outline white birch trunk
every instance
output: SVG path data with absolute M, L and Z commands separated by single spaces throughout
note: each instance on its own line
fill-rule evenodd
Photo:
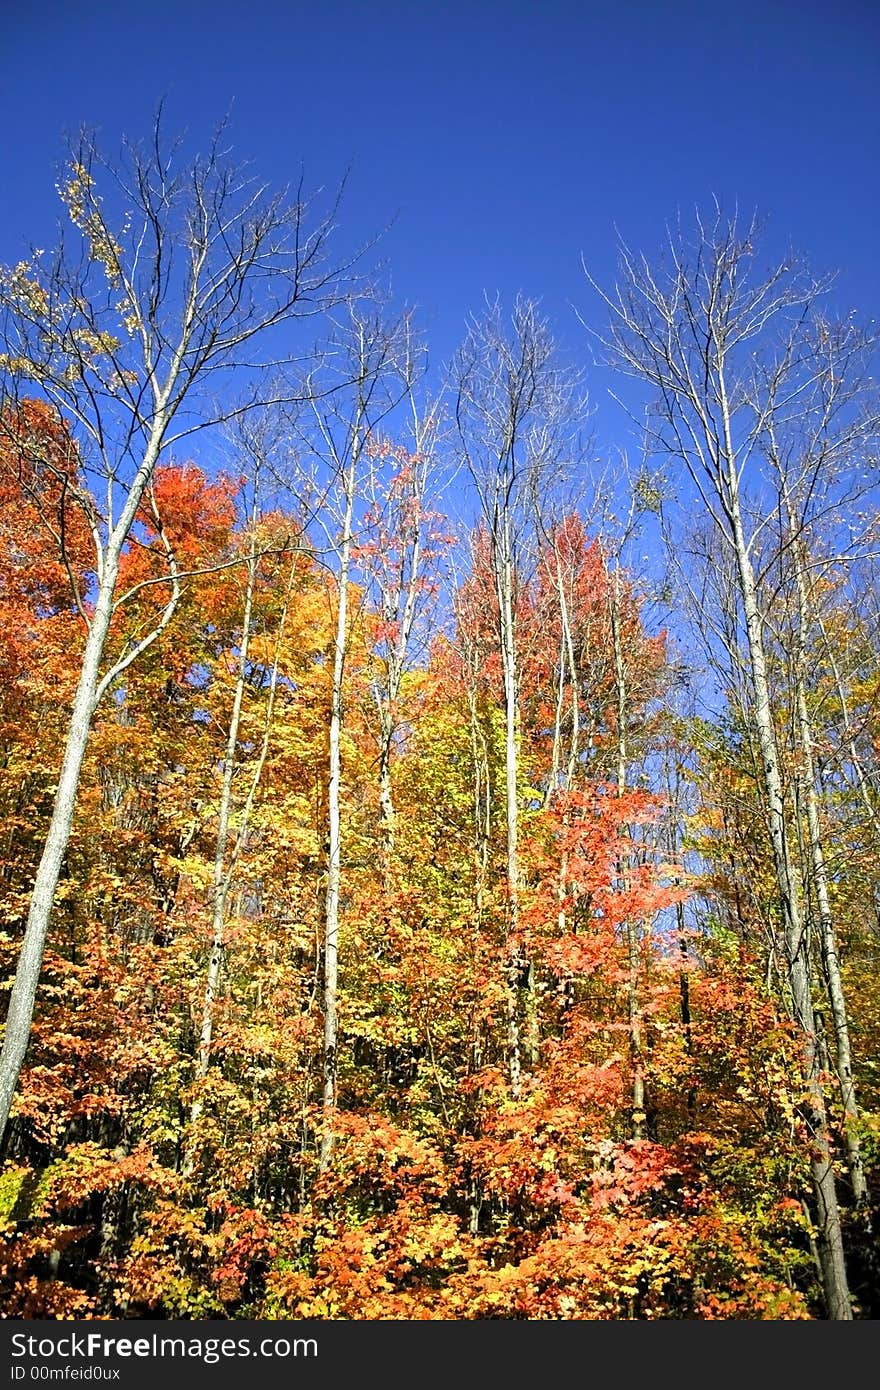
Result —
M 801 915 L 798 886 L 792 873 L 786 828 L 786 807 L 769 689 L 763 632 L 752 563 L 743 528 L 726 393 L 722 374 L 719 381 L 724 425 L 724 461 L 729 515 L 742 599 L 755 700 L 753 714 L 760 749 L 773 857 L 783 924 L 783 940 L 794 1019 L 800 1033 L 802 1078 L 806 1095 L 801 1108 L 809 1130 L 810 1164 L 815 1203 L 819 1253 L 826 1310 L 831 1320 L 852 1320 L 852 1312 L 824 1095 L 820 1082 L 807 939 Z
M 493 535 L 493 555 L 499 612 L 499 629 L 502 663 L 505 721 L 506 872 L 508 904 L 507 1025 L 508 1070 L 512 1095 L 518 1096 L 521 1088 L 522 1046 L 520 1027 L 520 994 L 523 976 L 527 967 L 518 937 L 519 917 L 518 796 L 518 704 L 512 555 L 509 514 L 504 509 L 500 523 L 500 534 Z
M 232 789 L 246 678 L 246 667 L 251 631 L 253 600 L 256 572 L 256 559 L 253 544 L 248 564 L 237 675 L 226 746 L 218 814 L 218 823 L 213 871 L 211 945 L 203 998 L 201 1024 L 194 1079 L 197 1088 L 204 1082 L 209 1070 L 216 998 L 220 982 L 223 961 L 226 906 L 232 873 L 227 872 L 227 854 L 232 803 Z M 190 1108 L 189 1121 L 189 1135 L 182 1168 L 185 1177 L 191 1175 L 194 1163 L 198 1127 L 204 1106 L 204 1099 L 197 1089 Z
M 333 1129 L 337 1090 L 338 1030 L 338 945 L 341 874 L 341 737 L 343 714 L 342 688 L 347 647 L 348 607 L 348 588 L 350 575 L 354 497 L 354 464 L 345 482 L 345 505 L 340 551 L 337 616 L 334 646 L 328 757 L 328 854 L 324 920 L 324 999 L 322 1119 L 323 1123 L 320 1153 L 320 1170 L 325 1171 L 330 1164 L 334 1138 Z
M 633 1139 L 640 1140 L 645 1137 L 646 1112 L 645 1107 L 644 1052 L 639 982 L 640 970 L 639 936 L 636 923 L 628 916 L 625 927 L 629 976 L 627 991 L 632 1079 L 631 1088 L 631 1130 Z M 617 730 L 617 797 L 622 797 L 626 789 L 627 740 L 626 735 L 627 700 L 627 682 L 620 627 L 620 604 L 619 571 L 615 568 L 612 591 L 610 597 L 610 612 L 615 681 Z M 624 891 L 628 888 L 625 861 L 619 864 Z M 621 832 L 625 832 L 627 827 L 621 826 Z
M 144 457 L 133 481 L 121 515 L 110 536 L 100 564 L 100 585 L 83 655 L 46 842 L 37 869 L 21 951 L 10 997 L 0 1062 L 0 1141 L 4 1136 L 15 1091 L 28 1046 L 40 973 L 56 890 L 71 833 L 80 778 L 95 709 L 112 676 L 113 669 L 101 679 L 100 668 L 112 617 L 121 552 L 156 464 L 165 427 L 164 409 L 158 410 Z
M 859 1113 L 853 1075 L 848 1013 L 842 984 L 836 934 L 831 907 L 819 813 L 812 731 L 803 680 L 806 662 L 805 640 L 810 616 L 803 563 L 799 547 L 795 542 L 794 550 L 800 619 L 796 674 L 797 720 L 802 761 L 811 869 L 819 920 L 820 938 L 824 970 L 834 1029 L 835 1047 L 835 1067 L 844 1115 L 844 1136 L 853 1195 L 857 1206 L 865 1205 L 868 1193 L 857 1128 Z

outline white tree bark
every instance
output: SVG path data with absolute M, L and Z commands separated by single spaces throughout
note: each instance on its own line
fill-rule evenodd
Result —
M 645 1137 L 646 1113 L 643 1024 L 641 1005 L 641 968 L 638 924 L 629 915 L 625 924 L 629 978 L 627 984 L 627 992 L 630 1044 L 631 1086 L 631 1130 L 633 1139 L 640 1140 Z M 615 681 L 617 736 L 616 758 L 617 793 L 620 798 L 626 791 L 628 682 L 621 635 L 620 582 L 619 567 L 615 566 L 609 597 L 610 622 Z M 622 888 L 628 889 L 625 860 L 619 864 Z M 621 825 L 621 834 L 627 834 L 627 826 Z
M 329 554 L 334 557 L 337 600 L 334 630 L 328 737 L 327 790 L 327 874 L 323 916 L 323 995 L 324 1017 L 321 1095 L 322 1114 L 319 1157 L 322 1173 L 331 1164 L 338 1088 L 339 1022 L 338 997 L 340 908 L 342 891 L 342 734 L 344 722 L 344 678 L 350 638 L 349 608 L 358 503 L 368 503 L 364 474 L 369 448 L 383 419 L 408 393 L 412 385 L 409 323 L 406 317 L 390 325 L 368 306 L 351 303 L 348 327 L 331 345 L 321 366 L 329 373 L 329 382 L 322 377 L 320 368 L 310 375 L 306 392 L 314 428 L 306 437 L 309 451 L 330 474 L 321 487 L 326 513 L 317 517 Z
M 338 1044 L 338 953 L 341 874 L 341 741 L 343 714 L 343 682 L 348 640 L 348 596 L 350 577 L 355 487 L 354 466 L 345 478 L 345 503 L 340 541 L 337 586 L 337 612 L 334 638 L 328 756 L 327 825 L 327 880 L 325 898 L 324 941 L 324 982 L 323 1079 L 322 1100 L 323 1122 L 320 1153 L 320 1167 L 322 1172 L 330 1165 L 334 1140 L 334 1116 L 337 1094 Z
M 530 967 L 519 938 L 519 897 L 520 893 L 519 848 L 519 724 L 518 673 L 515 624 L 513 560 L 509 509 L 503 504 L 492 531 L 494 573 L 499 615 L 499 632 L 502 664 L 505 728 L 505 786 L 506 876 L 509 942 L 507 992 L 508 1063 L 511 1092 L 515 1097 L 521 1092 L 522 1048 L 520 1022 L 520 998 Z
M 490 544 L 490 560 L 496 599 L 497 635 L 501 659 L 505 734 L 505 791 L 507 923 L 506 995 L 508 1072 L 512 1094 L 519 1094 L 524 1051 L 529 1062 L 537 1055 L 537 1037 L 534 986 L 528 943 L 521 939 L 519 906 L 521 890 L 519 863 L 519 659 L 516 625 L 516 591 L 524 582 L 529 540 L 535 539 L 534 513 L 570 462 L 568 431 L 574 431 L 581 405 L 576 399 L 577 382 L 555 365 L 553 340 L 534 303 L 517 299 L 508 332 L 495 304 L 480 322 L 474 322 L 457 359 L 457 420 L 466 462 L 477 489 Z M 521 1035 L 521 1017 L 526 1021 L 525 1048 Z
M 206 157 L 185 170 L 176 170 L 157 121 L 146 154 L 129 145 L 116 175 L 116 189 L 128 206 L 116 232 L 106 219 L 93 171 L 103 163 L 90 140 L 80 141 L 60 190 L 80 245 L 0 275 L 1 373 L 12 401 L 33 382 L 72 424 L 92 469 L 104 480 L 103 505 L 82 490 L 81 501 L 90 520 L 95 544 L 96 600 L 92 615 L 74 594 L 88 631 L 48 834 L 37 871 L 0 1057 L 0 1135 L 2 1139 L 27 1046 L 52 906 L 71 831 L 80 777 L 94 710 L 108 688 L 166 628 L 181 592 L 172 548 L 165 542 L 171 596 L 157 625 L 102 674 L 102 663 L 113 613 L 125 601 L 116 592 L 121 555 L 162 452 L 209 425 L 241 415 L 260 401 L 221 407 L 205 405 L 173 435 L 170 426 L 204 381 L 219 389 L 223 372 L 250 366 L 248 344 L 277 326 L 333 302 L 340 275 L 322 264 L 330 220 L 307 233 L 303 203 L 287 207 L 252 183 L 225 160 L 225 133 L 218 131 Z M 122 506 L 115 520 L 115 498 L 121 494 Z
M 163 408 L 157 416 L 145 456 L 130 490 L 120 520 L 111 535 L 101 564 L 101 580 L 83 655 L 47 837 L 35 877 L 25 932 L 9 1003 L 0 1062 L 0 1139 L 4 1134 L 29 1039 L 44 950 L 56 890 L 70 837 L 79 783 L 94 713 L 101 695 L 129 660 L 120 660 L 101 678 L 101 664 L 112 617 L 121 552 L 158 458 L 167 417 Z M 138 644 L 138 652 L 161 633 L 160 626 Z M 176 603 L 178 591 L 175 584 L 172 602 Z M 165 621 L 169 621 L 172 612 L 166 607 Z
M 811 976 L 807 937 L 802 919 L 798 886 L 790 861 L 785 800 L 770 697 L 761 618 L 758 605 L 755 580 L 741 523 L 738 493 L 734 491 L 731 501 L 733 534 L 739 573 L 755 696 L 753 716 L 761 754 L 770 832 L 783 927 L 783 944 L 794 1019 L 800 1033 L 801 1069 L 806 1095 L 803 1111 L 808 1125 L 811 1170 L 816 1209 L 817 1244 L 828 1315 L 833 1320 L 852 1320 L 852 1312 L 824 1095 L 822 1091 L 811 990 Z
M 848 1011 L 842 983 L 835 925 L 831 907 L 819 811 L 812 727 L 806 699 L 805 680 L 807 658 L 806 639 L 810 626 L 810 604 L 800 540 L 795 538 L 791 546 L 798 599 L 798 649 L 795 655 L 796 718 L 800 747 L 812 877 L 818 914 L 822 959 L 833 1023 L 835 1044 L 835 1064 L 844 1115 L 844 1136 L 853 1195 L 858 1206 L 866 1204 L 868 1192 L 858 1132 L 859 1111 L 853 1075 Z
M 622 369 L 652 384 L 658 397 L 660 424 L 650 430 L 651 445 L 683 461 L 720 540 L 734 557 L 752 686 L 751 719 L 757 736 L 782 931 L 780 945 L 800 1048 L 800 1083 L 805 1094 L 800 1110 L 812 1180 L 823 1295 L 829 1318 L 849 1321 L 852 1316 L 828 1122 L 821 1082 L 811 991 L 810 957 L 801 911 L 799 886 L 789 858 L 789 824 L 769 686 L 764 631 L 751 548 L 742 520 L 742 472 L 764 438 L 775 399 L 772 391 L 756 404 L 744 386 L 745 374 L 753 375 L 754 348 L 769 325 L 780 321 L 791 329 L 793 349 L 768 369 L 775 390 L 781 373 L 796 369 L 801 357 L 794 344 L 817 286 L 792 278 L 791 264 L 780 265 L 758 284 L 749 279 L 748 268 L 758 234 L 753 225 L 742 239 L 719 216 L 708 231 L 698 219 L 696 248 L 673 242 L 671 267 L 662 278 L 624 249 L 622 257 L 624 283 L 614 296 L 602 295 L 612 313 L 611 352 Z M 740 362 L 740 373 L 734 376 L 733 358 Z M 739 411 L 736 438 L 733 411 Z M 737 404 L 731 402 L 731 377 Z
M 211 944 L 202 1005 L 202 1014 L 194 1078 L 196 1091 L 190 1107 L 189 1130 L 182 1166 L 183 1177 L 189 1177 L 193 1171 L 198 1126 L 204 1107 L 204 1101 L 199 1089 L 208 1074 L 214 1025 L 215 1002 L 222 972 L 227 901 L 234 865 L 227 867 L 227 859 L 234 773 L 246 679 L 246 668 L 250 641 L 257 562 L 253 535 L 247 566 L 237 673 L 223 765 L 213 872 L 211 934 Z

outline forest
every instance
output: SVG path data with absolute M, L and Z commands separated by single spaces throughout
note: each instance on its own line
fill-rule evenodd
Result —
M 656 257 L 622 246 L 616 285 L 581 283 L 592 329 L 576 362 L 533 299 L 477 304 L 454 359 L 437 370 L 415 313 L 397 308 L 369 273 L 371 253 L 337 250 L 347 207 L 263 188 L 226 153 L 225 133 L 193 160 L 157 130 L 112 162 L 84 136 L 58 184 L 64 228 L 56 246 L 0 270 L 0 971 L 5 1022 L 0 1070 L 0 1311 L 9 1319 L 341 1319 L 852 1320 L 880 1315 L 875 1225 L 880 1218 L 880 607 L 877 587 L 880 413 L 872 334 L 793 253 L 775 259 L 758 223 L 719 208 L 675 226 Z M 633 416 L 627 454 L 602 452 L 591 434 L 589 363 L 600 358 Z

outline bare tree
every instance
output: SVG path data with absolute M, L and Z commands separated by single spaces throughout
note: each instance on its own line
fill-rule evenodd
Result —
M 307 376 L 299 431 L 304 459 L 311 459 L 315 476 L 304 480 L 304 495 L 321 497 L 315 512 L 321 537 L 317 548 L 332 565 L 336 597 L 328 736 L 327 795 L 327 870 L 323 930 L 323 994 L 324 1012 L 321 1169 L 329 1167 L 333 1151 L 339 1043 L 338 992 L 339 921 L 342 880 L 342 738 L 344 722 L 344 679 L 351 634 L 351 590 L 355 549 L 370 494 L 369 476 L 376 460 L 372 447 L 384 422 L 411 392 L 418 369 L 413 357 L 408 316 L 387 324 L 373 302 L 351 300 L 337 333 Z
M 792 590 L 792 631 L 789 643 L 794 704 L 792 722 L 799 766 L 798 785 L 805 812 L 807 855 L 804 878 L 812 890 L 807 905 L 812 908 L 833 1026 L 834 1058 L 844 1116 L 844 1135 L 855 1204 L 864 1206 L 868 1194 L 858 1133 L 859 1112 L 853 1075 L 849 1019 L 841 975 L 837 931 L 832 912 L 816 770 L 815 733 L 807 697 L 808 671 L 818 632 L 822 590 L 833 572 L 839 572 L 857 557 L 862 541 L 853 522 L 861 495 L 873 481 L 873 469 L 865 468 L 880 433 L 880 417 L 862 379 L 866 339 L 852 322 L 833 327 L 819 318 L 800 350 L 808 372 L 791 370 L 790 353 L 780 357 L 762 379 L 765 429 L 763 446 L 775 485 L 779 522 L 778 583 Z M 792 403 L 792 385 L 802 387 Z
M 622 248 L 621 280 L 613 294 L 602 294 L 611 311 L 610 352 L 613 361 L 624 371 L 652 386 L 657 410 L 649 421 L 649 447 L 681 461 L 734 564 L 746 641 L 751 687 L 750 713 L 760 750 L 761 772 L 782 929 L 779 954 L 784 959 L 793 1018 L 799 1031 L 804 1099 L 800 1109 L 809 1151 L 823 1292 L 829 1318 L 847 1320 L 852 1317 L 831 1144 L 813 1011 L 810 951 L 797 873 L 792 861 L 782 758 L 775 725 L 770 683 L 767 627 L 760 600 L 756 552 L 768 520 L 760 515 L 751 527 L 744 497 L 750 471 L 763 456 L 768 421 L 783 400 L 788 410 L 818 379 L 805 346 L 804 325 L 814 313 L 823 287 L 787 258 L 762 275 L 755 270 L 758 227 L 754 222 L 742 232 L 719 214 L 709 227 L 698 220 L 693 246 L 683 234 L 671 237 L 667 264 L 657 269 Z M 767 379 L 785 381 L 781 396 L 761 388 Z
M 401 381 L 407 392 L 406 444 L 395 444 L 389 439 L 377 438 L 371 442 L 371 466 L 365 473 L 364 490 L 367 509 L 355 563 L 367 603 L 373 606 L 379 626 L 374 643 L 369 682 L 378 725 L 378 766 L 380 837 L 384 871 L 387 878 L 395 843 L 395 813 L 392 783 L 392 753 L 399 726 L 398 704 L 405 674 L 413 659 L 413 647 L 436 582 L 441 538 L 437 531 L 440 521 L 431 504 L 438 471 L 437 442 L 440 421 L 438 400 L 421 407 L 412 387 L 422 372 L 423 353 L 413 340 L 409 323 L 404 323 L 404 335 L 411 340 L 400 363 Z
M 477 495 L 489 541 L 501 660 L 505 724 L 506 867 L 508 910 L 507 1023 L 508 1068 L 512 1093 L 519 1092 L 522 1064 L 520 997 L 529 993 L 530 965 L 519 934 L 519 657 L 517 647 L 517 604 L 535 531 L 535 506 L 552 493 L 571 463 L 580 409 L 575 376 L 560 365 L 552 336 L 534 301 L 517 299 L 508 326 L 496 301 L 479 320 L 473 321 L 455 362 L 456 410 L 461 446 Z
M 494 814 L 491 738 L 487 734 L 481 710 L 481 676 L 486 657 L 479 623 L 474 612 L 475 603 L 472 588 L 458 572 L 454 552 L 451 566 L 453 579 L 452 606 L 455 622 L 455 638 L 452 647 L 459 664 L 462 693 L 466 703 L 471 757 L 472 819 L 472 849 L 475 890 L 474 905 L 478 920 L 482 921 L 489 862 Z M 477 550 L 480 537 L 471 534 L 471 573 L 477 566 Z
M 833 327 L 820 318 L 789 339 L 767 365 L 753 367 L 753 384 L 747 390 L 756 420 L 764 422 L 758 448 L 767 466 L 761 489 L 744 510 L 754 537 L 753 559 L 763 625 L 776 677 L 772 687 L 775 704 L 789 716 L 777 720 L 777 737 L 790 799 L 788 820 L 803 860 L 800 873 L 808 935 L 819 947 L 833 1028 L 834 1066 L 838 1076 L 850 1181 L 857 1206 L 866 1203 L 867 1187 L 861 1153 L 848 1012 L 842 982 L 836 928 L 832 911 L 815 751 L 816 732 L 807 690 L 824 672 L 831 677 L 839 664 L 831 644 L 822 641 L 822 594 L 835 589 L 870 540 L 870 527 L 857 526 L 860 502 L 873 477 L 869 462 L 879 423 L 863 371 L 867 340 L 852 322 Z M 698 631 L 703 633 L 710 660 L 724 668 L 724 679 L 747 728 L 751 698 L 733 553 L 717 551 L 711 531 L 702 537 L 702 556 L 686 577 L 680 558 L 678 566 Z M 761 788 L 760 753 L 756 749 L 753 762 Z M 839 712 L 846 723 L 845 694 Z
M 277 364 L 291 357 L 291 343 L 278 332 L 294 320 L 321 312 L 337 296 L 340 272 L 325 260 L 332 222 L 313 218 L 307 201 L 274 195 L 230 161 L 222 128 L 203 157 L 184 164 L 178 147 L 167 148 L 158 118 L 148 147 L 127 146 L 115 165 L 103 160 L 90 136 L 81 138 L 60 191 L 72 227 L 50 258 L 36 251 L 30 261 L 5 270 L 0 281 L 3 346 L 0 362 L 7 396 L 39 392 L 73 425 L 86 477 L 75 498 L 88 520 L 94 541 L 94 591 L 74 594 L 87 634 L 46 843 L 39 863 L 0 1056 L 0 1134 L 4 1130 L 26 1049 L 53 900 L 70 833 L 83 759 L 96 706 L 108 688 L 168 626 L 182 585 L 172 547 L 166 543 L 168 601 L 156 626 L 107 664 L 104 656 L 112 621 L 129 596 L 118 594 L 119 562 L 160 457 L 197 432 L 260 401 L 264 370 L 272 356 Z M 232 372 L 251 394 L 240 404 L 229 404 Z M 115 213 L 107 212 L 98 185 L 102 178 Z

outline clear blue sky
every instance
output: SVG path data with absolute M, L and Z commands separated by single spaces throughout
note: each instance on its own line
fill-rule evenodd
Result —
M 436 363 L 449 356 L 484 291 L 540 295 L 563 341 L 578 352 L 587 345 L 570 305 L 599 325 L 603 317 L 579 270 L 582 253 L 602 282 L 613 276 L 615 225 L 631 244 L 651 250 L 661 241 L 665 220 L 712 195 L 766 212 L 774 235 L 806 251 L 817 269 L 840 268 L 839 301 L 876 318 L 880 275 L 880 5 L 870 0 L 747 0 L 721 8 L 709 0 L 642 0 L 523 3 L 497 0 L 363 0 L 251 0 L 154 0 L 149 4 L 7 0 L 0 29 L 0 124 L 5 136 L 0 164 L 0 260 L 18 258 L 28 242 L 50 245 L 63 132 L 89 122 L 112 150 L 122 133 L 145 134 L 160 96 L 166 97 L 169 129 L 186 127 L 197 140 L 231 107 L 235 148 L 271 180 L 288 181 L 304 164 L 307 184 L 332 183 L 353 166 L 341 221 L 353 242 L 396 220 L 381 243 L 399 299 L 420 305 Z M 626 422 L 605 399 L 606 378 L 593 373 L 599 443 L 625 443 Z

